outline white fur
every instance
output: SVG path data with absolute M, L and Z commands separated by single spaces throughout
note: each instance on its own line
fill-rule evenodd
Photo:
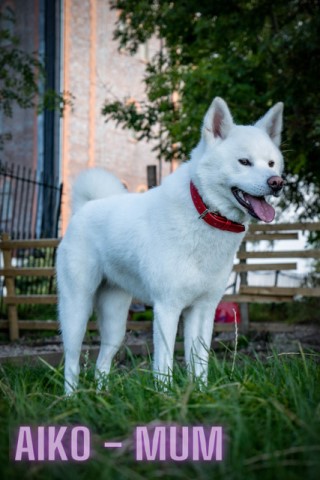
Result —
M 75 186 L 76 210 L 58 250 L 57 266 L 60 320 L 65 350 L 65 389 L 69 394 L 77 387 L 79 371 L 79 356 L 88 318 L 94 307 L 97 311 L 101 335 L 101 347 L 97 363 L 96 375 L 99 380 L 109 373 L 112 359 L 122 343 L 125 334 L 127 313 L 132 297 L 154 307 L 154 373 L 157 380 L 169 382 L 172 370 L 174 345 L 179 317 L 183 314 L 185 326 L 185 358 L 189 371 L 206 383 L 208 357 L 213 329 L 214 311 L 224 292 L 232 268 L 234 256 L 245 234 L 216 230 L 200 219 L 191 199 L 189 187 L 191 178 L 209 207 L 234 221 L 248 223 L 249 219 L 245 209 L 238 203 L 231 191 L 231 187 L 236 186 L 253 195 L 271 195 L 267 180 L 274 175 L 281 175 L 283 167 L 282 156 L 273 140 L 279 141 L 281 126 L 279 108 L 272 108 L 257 126 L 235 126 L 225 101 L 215 98 L 205 117 L 200 142 L 192 153 L 190 162 L 184 164 L 166 179 L 161 186 L 140 194 L 126 194 L 118 179 L 95 169 L 83 173 Z M 250 158 L 252 166 L 246 167 L 237 162 L 239 158 Z M 272 168 L 267 164 L 271 159 L 276 163 Z M 103 198 L 84 203 L 96 196 Z M 268 135 L 272 124 L 272 140 Z
M 76 212 L 89 201 L 95 200 L 109 196 L 120 194 L 125 192 L 125 188 L 118 178 L 109 172 L 101 168 L 96 167 L 82 172 L 77 179 L 77 181 L 74 185 L 72 191 L 72 214 Z

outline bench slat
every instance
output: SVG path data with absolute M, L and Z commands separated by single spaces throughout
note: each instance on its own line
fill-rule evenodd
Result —
M 16 267 L 12 267 L 10 268 L 6 268 L 0 269 L 0 276 L 14 277 L 23 276 L 48 277 L 53 277 L 55 274 L 55 268 L 51 267 L 21 267 L 14 268 Z
M 320 258 L 320 249 L 311 249 L 307 250 L 273 251 L 253 251 L 255 252 L 247 251 L 239 251 L 237 254 L 237 258 L 242 259 L 270 258 Z
M 284 263 L 262 264 L 264 263 L 258 264 L 248 264 L 250 263 L 240 264 L 241 263 L 234 265 L 233 270 L 233 271 L 237 272 L 262 271 L 273 270 L 277 271 L 288 270 L 296 270 L 297 268 L 297 263 Z
M 240 286 L 240 294 L 250 295 L 250 294 L 254 295 L 258 295 L 262 296 L 267 295 L 293 296 L 301 295 L 307 297 L 320 297 L 320 288 L 318 287 L 313 288 L 301 287 L 266 287 L 244 286 Z
M 9 305 L 32 304 L 56 304 L 57 302 L 57 295 L 41 295 L 37 294 L 39 295 L 16 295 L 18 296 L 9 295 L 5 297 L 3 297 L 4 304 Z

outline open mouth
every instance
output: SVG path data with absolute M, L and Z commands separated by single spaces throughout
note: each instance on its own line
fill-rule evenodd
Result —
M 275 211 L 273 207 L 269 204 L 268 204 L 263 196 L 257 197 L 249 194 L 234 186 L 231 190 L 236 199 L 241 206 L 245 208 L 250 215 L 259 220 L 269 223 L 273 220 L 275 215 Z

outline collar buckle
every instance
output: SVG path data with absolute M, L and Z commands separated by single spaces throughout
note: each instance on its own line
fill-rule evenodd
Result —
M 200 214 L 198 218 L 201 219 L 202 219 L 209 213 L 210 213 L 209 209 L 208 208 L 201 214 Z

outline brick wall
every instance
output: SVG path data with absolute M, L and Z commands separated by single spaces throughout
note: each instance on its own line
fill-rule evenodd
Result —
M 69 206 L 70 188 L 73 180 L 80 171 L 91 166 L 100 166 L 110 170 L 122 179 L 131 191 L 139 191 L 147 186 L 146 165 L 158 164 L 151 146 L 145 142 L 137 142 L 132 132 L 118 128 L 111 122 L 106 124 L 101 112 L 106 97 L 121 99 L 128 97 L 141 101 L 145 99 L 143 79 L 145 68 L 144 57 L 147 49 L 142 47 L 139 53 L 133 57 L 125 53 L 118 53 L 118 44 L 112 40 L 117 12 L 109 9 L 109 2 L 105 0 L 64 0 L 64 88 L 72 92 L 75 97 L 73 109 L 68 111 L 63 121 L 62 173 L 65 190 L 62 221 L 64 230 L 70 214 Z M 149 47 L 154 51 L 159 47 L 154 40 Z M 169 173 L 169 165 L 163 165 L 164 174 Z
M 62 36 L 61 69 L 61 89 L 71 92 L 75 96 L 73 109 L 68 108 L 60 124 L 60 173 L 64 186 L 62 217 L 62 234 L 66 228 L 70 215 L 70 192 L 73 181 L 79 172 L 91 166 L 100 166 L 110 170 L 126 183 L 130 191 L 141 191 L 147 187 L 146 165 L 159 165 L 151 145 L 144 142 L 137 142 L 132 132 L 118 128 L 111 122 L 106 124 L 101 112 L 105 99 L 116 98 L 121 100 L 126 97 L 133 98 L 139 101 L 145 100 L 143 79 L 147 55 L 153 55 L 160 47 L 155 39 L 146 46 L 142 46 L 137 54 L 133 57 L 125 53 L 119 53 L 117 43 L 112 39 L 118 12 L 110 9 L 109 0 L 62 0 L 61 31 Z M 12 119 L 0 117 L 0 126 L 2 130 L 11 132 L 13 137 L 0 154 L 0 159 L 28 167 L 37 168 L 42 151 L 43 131 L 42 119 L 32 109 L 24 110 L 15 106 Z M 0 10 L 11 7 L 17 17 L 13 32 L 21 39 L 21 48 L 30 53 L 36 51 L 43 45 L 41 41 L 41 0 L 0 0 Z M 170 167 L 166 162 L 163 167 L 163 176 L 169 173 Z M 59 138 L 54 139 L 59 144 Z

